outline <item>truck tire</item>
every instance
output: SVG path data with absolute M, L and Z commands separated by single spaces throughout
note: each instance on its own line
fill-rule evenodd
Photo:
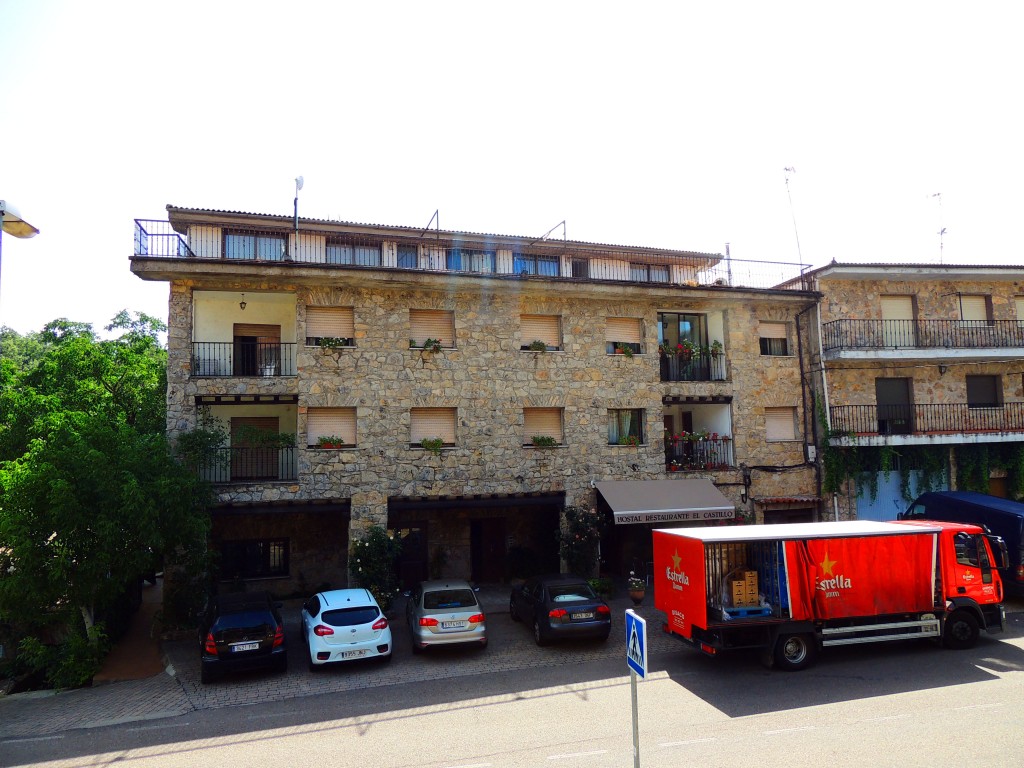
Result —
M 804 669 L 813 664 L 816 659 L 818 649 L 816 639 L 812 634 L 780 634 L 776 641 L 774 653 L 775 666 L 784 671 L 796 671 Z
M 979 636 L 979 624 L 974 615 L 965 610 L 955 610 L 946 620 L 943 635 L 944 645 L 948 648 L 958 650 L 968 649 L 975 645 Z

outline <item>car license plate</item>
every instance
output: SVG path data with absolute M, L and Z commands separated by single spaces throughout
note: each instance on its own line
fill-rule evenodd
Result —
M 231 652 L 238 652 L 253 651 L 259 648 L 259 642 L 250 642 L 248 643 L 241 643 L 231 646 Z
M 440 624 L 442 629 L 461 629 L 465 627 L 465 622 L 459 621 L 444 621 Z
M 341 658 L 345 659 L 362 657 L 366 654 L 366 650 L 357 650 L 353 651 L 347 651 L 341 653 Z
M 594 619 L 594 612 L 580 612 L 571 614 L 571 618 L 574 620 Z

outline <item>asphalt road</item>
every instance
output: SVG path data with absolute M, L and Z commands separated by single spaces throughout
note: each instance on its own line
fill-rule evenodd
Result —
M 576 663 L 479 673 L 194 711 L 183 715 L 2 742 L 1 765 L 95 766 L 115 764 L 135 766 L 311 765 L 440 768 L 525 768 L 529 766 L 631 766 L 630 687 L 624 659 L 603 656 Z M 686 649 L 652 652 L 649 678 L 638 685 L 641 765 L 750 766 L 767 763 L 788 766 L 852 766 L 1021 765 L 1024 741 L 1024 614 L 1013 614 L 1009 633 L 983 637 L 975 649 L 960 652 L 941 650 L 926 641 L 828 649 L 813 669 L 793 674 L 765 670 L 752 655 L 708 659 Z

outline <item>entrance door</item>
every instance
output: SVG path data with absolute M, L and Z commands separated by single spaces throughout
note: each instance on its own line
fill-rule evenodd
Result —
M 401 536 L 401 547 L 397 565 L 400 584 L 402 589 L 412 589 L 419 581 L 427 580 L 428 574 L 427 521 L 416 521 L 404 525 L 400 528 L 394 529 L 393 534 Z
M 506 552 L 505 518 L 480 518 L 471 521 L 471 580 L 480 583 L 499 583 L 504 580 Z
M 233 374 L 237 376 L 280 375 L 280 326 L 261 324 L 246 324 L 236 323 L 233 328 L 234 352 Z
M 913 410 L 911 402 L 912 378 L 876 378 L 876 394 L 878 429 L 879 434 L 885 435 L 906 434 L 913 432 Z
M 917 345 L 914 317 L 914 296 L 881 296 L 881 308 L 883 331 L 883 345 L 888 348 L 912 347 Z

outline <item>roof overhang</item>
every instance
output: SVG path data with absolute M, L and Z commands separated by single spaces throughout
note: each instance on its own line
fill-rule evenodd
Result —
M 735 516 L 735 506 L 709 480 L 701 478 L 691 478 L 678 480 L 640 480 L 602 481 L 595 484 L 598 493 L 612 511 L 616 524 L 657 523 L 730 519 Z

